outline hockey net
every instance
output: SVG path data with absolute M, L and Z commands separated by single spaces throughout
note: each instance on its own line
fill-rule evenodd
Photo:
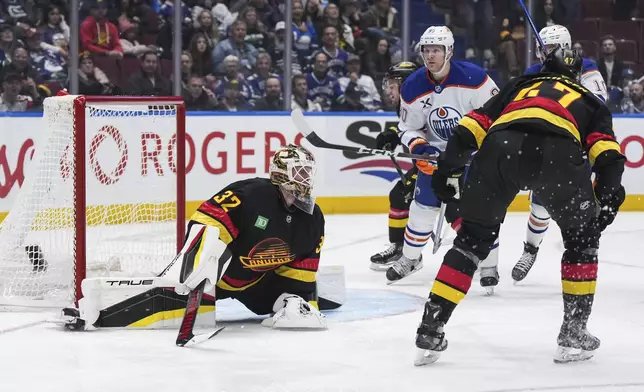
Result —
M 35 143 L 36 151 L 27 169 L 25 180 L 7 217 L 0 225 L 0 308 L 10 309 L 12 305 L 42 307 L 69 305 L 80 298 L 80 283 L 84 277 L 101 276 L 155 276 L 174 258 L 181 243 L 185 226 L 185 109 L 180 98 L 92 97 L 70 95 L 45 99 L 41 136 Z

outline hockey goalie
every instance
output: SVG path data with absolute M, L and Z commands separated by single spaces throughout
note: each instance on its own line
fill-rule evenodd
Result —
M 82 280 L 82 296 L 77 309 L 64 309 L 63 318 L 68 328 L 78 330 L 112 327 L 133 327 L 156 328 L 178 326 L 186 306 L 186 295 L 205 281 L 204 293 L 199 313 L 214 312 L 216 299 L 235 298 L 256 315 L 271 315 L 261 323 L 272 328 L 322 329 L 327 327 L 326 320 L 318 305 L 318 288 L 323 286 L 316 278 L 324 236 L 324 218 L 312 195 L 316 164 L 313 155 L 301 146 L 289 145 L 279 149 L 272 158 L 269 178 L 255 178 L 232 183 L 201 205 L 189 221 L 183 249 L 158 276 L 124 281 L 107 278 L 94 278 Z M 343 275 L 339 278 L 331 275 L 333 291 L 320 304 L 327 309 L 340 306 L 343 300 Z

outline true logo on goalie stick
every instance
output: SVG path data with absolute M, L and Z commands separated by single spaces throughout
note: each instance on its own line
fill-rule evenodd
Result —
M 106 281 L 106 285 L 107 284 L 111 286 L 144 286 L 151 285 L 153 284 L 153 280 L 149 279 L 144 279 L 146 280 L 114 280 Z

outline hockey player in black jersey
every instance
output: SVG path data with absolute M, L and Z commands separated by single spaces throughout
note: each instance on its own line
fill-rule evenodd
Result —
M 149 289 L 133 294 L 120 287 L 110 287 L 109 296 L 99 289 L 105 285 L 104 278 L 85 279 L 83 283 L 83 297 L 80 301 L 78 314 L 69 322 L 71 327 L 158 327 L 175 325 L 170 318 L 181 320 L 186 302 L 186 295 L 206 279 L 202 309 L 213 311 L 216 299 L 235 298 L 257 315 L 274 314 L 262 323 L 275 328 L 326 328 L 325 317 L 318 311 L 316 276 L 324 235 L 324 216 L 311 195 L 316 168 L 313 155 L 301 146 L 290 145 L 281 148 L 274 154 L 270 167 L 270 179 L 256 178 L 232 183 L 204 202 L 190 218 L 183 249 L 158 277 L 148 278 Z
M 371 256 L 371 269 L 384 271 L 396 260 L 402 255 L 405 228 L 407 224 L 410 204 L 412 200 L 417 176 L 417 168 L 414 164 L 404 175 L 404 179 L 398 180 L 389 193 L 389 238 L 390 244 L 386 249 Z M 413 63 L 404 61 L 390 67 L 383 81 L 383 90 L 396 107 L 399 116 L 400 89 L 406 78 L 419 68 Z M 376 141 L 376 148 L 394 150 L 400 143 L 396 127 L 391 127 L 378 135 Z
M 509 205 L 520 190 L 533 190 L 561 229 L 565 247 L 561 262 L 561 273 L 564 308 L 564 317 L 557 340 L 558 348 L 553 360 L 558 363 L 590 359 L 600 344 L 599 339 L 589 333 L 587 327 L 593 304 L 597 274 L 599 239 L 602 231 L 612 223 L 626 195 L 621 181 L 625 161 L 612 129 L 612 117 L 605 104 L 578 83 L 582 68 L 582 59 L 576 51 L 558 48 L 547 56 L 541 73 L 519 77 L 511 81 L 481 108 L 471 112 L 461 120 L 439 161 L 432 185 L 437 197 L 444 202 L 457 202 L 463 219 L 452 249 L 448 251 L 438 272 L 417 331 L 416 345 L 419 349 L 415 364 L 422 365 L 436 361 L 447 345 L 443 329 L 457 305 L 467 293 L 479 262 L 487 257 L 496 237 Z M 474 150 L 478 150 L 472 162 L 460 201 L 454 200 L 458 190 L 457 180 L 463 173 L 465 164 Z M 589 166 L 596 176 L 594 189 L 590 179 Z

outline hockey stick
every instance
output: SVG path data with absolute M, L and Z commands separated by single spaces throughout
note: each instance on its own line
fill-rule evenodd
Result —
M 438 221 L 435 226 L 434 234 L 433 239 L 434 244 L 432 250 L 433 254 L 436 254 L 440 247 L 442 243 L 443 237 L 443 224 L 444 224 L 446 208 L 447 204 L 445 203 L 441 203 L 440 211 L 439 212 Z
M 533 21 L 529 11 L 525 4 L 523 0 L 518 0 L 519 3 L 523 9 L 525 13 L 527 19 L 534 33 L 535 33 L 537 42 L 538 42 L 539 48 L 542 53 L 543 57 L 542 57 L 544 60 L 547 55 L 547 53 L 545 45 L 539 34 L 539 32 L 536 27 Z
M 210 339 L 222 331 L 226 327 L 217 327 L 214 331 L 198 335 L 194 335 L 193 330 L 196 320 L 203 295 L 206 280 L 204 280 L 193 290 L 189 294 L 186 306 L 186 310 L 180 327 L 178 336 L 176 341 L 176 345 L 182 347 L 186 346 L 187 344 L 192 345 L 197 344 Z
M 397 152 L 361 147 L 354 147 L 329 143 L 318 136 L 307 122 L 301 110 L 299 109 L 294 109 L 291 114 L 292 120 L 297 130 L 306 137 L 306 138 L 313 146 L 324 149 L 330 149 L 369 155 L 380 155 L 401 158 L 407 158 L 423 160 L 434 160 L 438 159 L 438 155 L 423 155 L 401 152 Z

